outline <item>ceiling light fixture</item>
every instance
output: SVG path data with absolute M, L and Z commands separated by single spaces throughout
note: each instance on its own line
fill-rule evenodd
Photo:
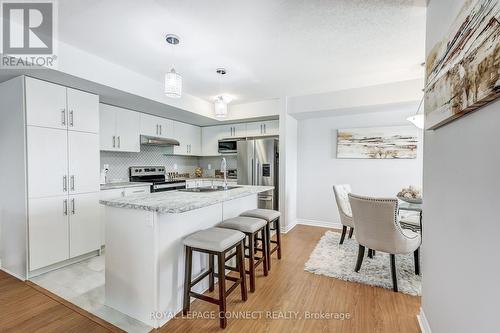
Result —
M 215 98 L 214 106 L 214 110 L 215 116 L 218 119 L 223 119 L 227 117 L 228 111 L 228 105 L 227 105 L 230 101 L 230 99 L 226 98 L 222 95 L 220 95 Z M 220 75 L 221 79 L 227 73 L 226 69 L 222 68 L 216 68 L 216 73 Z
M 174 98 L 180 98 L 182 94 L 182 76 L 176 72 L 173 64 L 170 71 L 165 74 L 165 93 L 167 97 Z M 166 37 L 166 42 L 173 46 L 177 45 L 180 41 L 178 36 L 169 33 Z

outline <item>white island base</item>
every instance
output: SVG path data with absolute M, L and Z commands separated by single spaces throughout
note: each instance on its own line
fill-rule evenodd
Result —
M 106 228 L 105 301 L 106 305 L 155 328 L 160 327 L 182 310 L 185 254 L 182 239 L 191 233 L 214 226 L 225 219 L 235 217 L 247 210 L 257 208 L 257 193 L 180 213 L 166 213 L 121 207 L 106 206 Z M 208 268 L 208 258 L 206 254 L 193 252 L 193 278 Z M 208 289 L 208 276 L 192 290 L 202 293 Z

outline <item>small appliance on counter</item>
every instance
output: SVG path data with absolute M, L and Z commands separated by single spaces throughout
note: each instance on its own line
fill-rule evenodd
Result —
M 186 181 L 177 179 L 166 179 L 165 168 L 161 166 L 134 166 L 129 168 L 129 180 L 132 182 L 143 182 L 152 183 L 151 188 L 151 193 L 156 192 L 171 191 L 186 188 Z
M 105 185 L 107 182 L 107 174 L 109 171 L 109 166 L 108 164 L 104 164 L 103 168 L 100 173 L 100 185 Z
M 227 179 L 237 179 L 237 169 L 228 169 L 227 172 Z M 223 178 L 224 176 L 223 172 L 221 170 L 217 169 L 215 171 L 215 177 L 218 178 Z

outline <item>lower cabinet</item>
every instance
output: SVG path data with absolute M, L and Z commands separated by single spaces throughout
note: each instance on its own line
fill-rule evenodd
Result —
M 29 201 L 29 248 L 30 258 L 29 267 L 30 271 L 38 269 L 84 254 L 100 249 L 100 232 L 99 199 L 99 192 L 94 193 L 31 199 Z

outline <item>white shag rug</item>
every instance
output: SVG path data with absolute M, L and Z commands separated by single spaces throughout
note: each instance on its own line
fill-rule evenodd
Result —
M 350 239 L 346 236 L 343 245 L 339 245 L 340 233 L 328 231 L 323 236 L 311 254 L 309 259 L 305 265 L 305 271 L 320 275 L 337 278 L 342 280 L 356 282 L 386 288 L 392 290 L 392 281 L 390 267 L 390 258 L 388 253 L 377 252 L 373 259 L 367 257 L 368 248 L 365 249 L 365 256 L 359 273 L 354 272 L 355 265 L 357 260 L 358 244 L 354 238 Z M 398 290 L 403 293 L 417 296 L 421 296 L 421 277 L 414 274 L 414 264 L 413 253 L 405 255 L 396 255 L 396 265 L 398 281 Z

